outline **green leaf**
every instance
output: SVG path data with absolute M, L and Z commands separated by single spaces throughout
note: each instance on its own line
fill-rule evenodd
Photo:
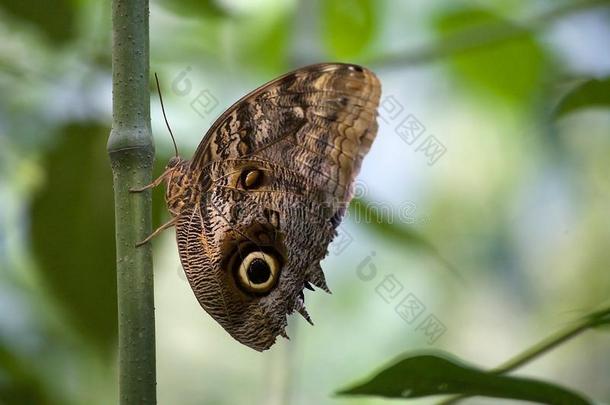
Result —
M 206 18 L 217 18 L 228 17 L 229 13 L 220 5 L 218 1 L 212 0 L 162 0 L 161 4 L 171 10 L 184 16 L 191 17 L 196 16 Z
M 533 379 L 499 375 L 480 370 L 446 354 L 438 352 L 438 354 L 428 353 L 404 357 L 398 360 L 364 382 L 338 392 L 339 395 L 367 395 L 391 398 L 415 398 L 434 395 L 459 394 L 531 401 L 550 404 L 568 404 L 573 405 L 588 404 L 592 403 L 580 394 L 558 385 Z
M 247 19 L 242 17 L 234 22 L 235 36 L 238 40 L 239 59 L 245 65 L 256 68 L 261 71 L 274 73 L 284 71 L 287 66 L 287 52 L 289 45 L 290 21 L 292 14 L 292 10 L 288 9 L 279 11 L 273 14 L 253 16 Z
M 42 405 L 47 404 L 58 403 L 48 391 L 40 377 L 36 374 L 34 365 L 29 361 L 21 358 L 12 350 L 0 342 L 0 404 L 21 404 L 25 403 Z
M 610 324 L 610 309 L 609 307 L 596 311 L 586 317 L 591 323 L 595 328 L 603 329 L 607 329 Z
M 44 287 L 58 304 L 75 330 L 89 342 L 102 349 L 114 350 L 117 336 L 117 307 L 113 185 L 110 164 L 106 152 L 106 145 L 109 128 L 92 124 L 68 125 L 58 137 L 60 142 L 43 158 L 43 169 L 46 176 L 45 183 L 35 196 L 31 208 L 32 215 L 31 234 L 32 247 Z M 157 189 L 153 191 L 153 227 L 158 227 L 168 219 L 163 190 Z M 161 174 L 168 159 L 167 155 L 156 159 L 155 174 Z
M 411 228 L 392 223 L 381 215 L 375 204 L 362 198 L 353 198 L 349 206 L 350 213 L 353 217 L 363 219 L 360 223 L 367 224 L 372 231 L 377 233 L 381 236 L 391 240 L 422 251 L 432 256 L 440 262 L 457 277 L 462 278 L 456 267 L 443 257 L 433 243 Z
M 331 56 L 340 60 L 350 59 L 361 55 L 370 44 L 376 33 L 378 22 L 377 10 L 379 3 L 372 0 L 327 0 L 322 2 L 322 17 L 323 41 Z
M 480 35 L 496 37 L 502 40 L 453 55 L 449 58 L 448 63 L 456 78 L 464 87 L 508 101 L 515 104 L 529 104 L 541 90 L 543 77 L 551 72 L 546 66 L 546 56 L 543 49 L 536 41 L 532 33 L 483 9 L 459 9 L 440 16 L 435 20 L 435 27 L 441 43 L 467 43 L 476 40 Z
M 562 99 L 555 110 L 554 114 L 555 118 L 560 118 L 571 113 L 587 108 L 601 107 L 610 108 L 610 77 L 602 79 L 593 79 L 586 81 L 573 89 L 566 95 Z
M 61 43 L 65 42 L 73 37 L 76 33 L 75 22 L 76 7 L 73 1 L 67 0 L 58 0 L 46 2 L 42 2 L 37 0 L 20 0 L 18 1 L 4 1 L 0 7 L 7 11 L 13 16 L 29 23 L 36 27 L 50 39 L 56 42 Z
M 60 305 L 74 329 L 100 348 L 113 349 L 117 333 L 117 322 L 113 195 L 111 169 L 106 153 L 106 140 L 109 132 L 108 128 L 92 125 L 73 125 L 64 129 L 59 142 L 44 159 L 44 170 L 46 181 L 41 191 L 36 195 L 32 205 L 31 240 L 41 277 L 47 290 Z
M 398 226 L 391 223 L 380 214 L 376 204 L 359 197 L 354 197 L 351 202 L 349 208 L 353 212 L 349 213 L 356 218 L 363 218 L 365 223 L 370 224 L 375 231 L 391 239 L 401 241 L 413 246 L 425 249 L 430 249 L 434 247 L 422 236 L 408 227 Z

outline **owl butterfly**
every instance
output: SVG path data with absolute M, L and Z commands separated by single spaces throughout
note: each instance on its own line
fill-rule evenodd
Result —
M 296 311 L 311 323 L 304 304 L 303 288 L 313 289 L 312 285 L 329 292 L 320 264 L 352 197 L 353 181 L 376 135 L 377 127 L 376 118 L 381 89 L 378 79 L 371 71 L 357 65 L 329 63 L 308 66 L 284 75 L 260 87 L 238 101 L 217 119 L 199 145 L 191 161 L 176 156 L 170 160 L 163 174 L 151 184 L 135 191 L 142 191 L 166 182 L 166 200 L 172 219 L 139 244 L 145 243 L 165 228 L 175 226 L 180 259 L 191 287 L 201 306 L 236 340 L 258 351 L 266 350 L 273 345 L 278 335 L 286 337 L 287 316 Z

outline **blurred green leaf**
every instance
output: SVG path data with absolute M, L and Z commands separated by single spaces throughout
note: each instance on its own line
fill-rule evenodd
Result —
M 592 327 L 603 329 L 607 329 L 610 324 L 610 307 L 606 307 L 606 308 L 596 311 L 591 314 L 587 317 L 586 317 L 592 325 Z
M 11 404 L 36 404 L 43 405 L 55 403 L 42 381 L 34 372 L 32 365 L 26 365 L 23 360 L 0 342 L 0 404 L 8 405 Z
M 403 226 L 397 226 L 391 223 L 381 215 L 378 209 L 376 209 L 377 205 L 370 202 L 362 198 L 355 197 L 352 200 L 349 208 L 354 216 L 358 218 L 366 218 L 365 223 L 370 224 L 375 231 L 391 239 L 407 243 L 412 246 L 422 248 L 428 250 L 433 248 L 432 244 L 426 240 L 423 236 L 419 234 L 409 227 Z
M 378 23 L 377 13 L 380 3 L 372 0 L 327 0 L 322 2 L 322 14 L 321 18 L 324 44 L 332 57 L 342 60 L 353 58 L 362 54 L 375 36 Z
M 393 398 L 414 398 L 435 395 L 458 394 L 522 400 L 553 404 L 566 404 L 574 405 L 592 403 L 580 394 L 558 385 L 533 379 L 499 375 L 484 371 L 469 365 L 442 352 L 437 352 L 409 356 L 401 358 L 364 382 L 338 392 L 339 395 L 369 395 Z
M 61 304 L 71 322 L 88 340 L 103 348 L 109 349 L 114 346 L 117 332 L 117 322 L 113 195 L 111 171 L 106 153 L 106 140 L 109 132 L 108 128 L 92 125 L 73 125 L 64 129 L 58 145 L 44 158 L 44 171 L 46 175 L 46 182 L 33 201 L 31 235 L 34 252 L 41 272 L 40 276 L 53 297 Z
M 161 0 L 162 5 L 175 12 L 184 16 L 191 17 L 195 16 L 207 18 L 216 18 L 229 16 L 229 13 L 220 5 L 218 1 L 212 0 Z
M 468 41 L 476 42 L 478 36 L 491 36 L 499 38 L 498 42 L 488 44 L 453 55 L 447 60 L 459 80 L 467 87 L 493 95 L 516 104 L 527 104 L 532 102 L 540 90 L 543 76 L 552 73 L 546 67 L 545 52 L 535 39 L 532 33 L 483 9 L 459 9 L 439 16 L 434 23 L 441 42 L 451 42 L 458 37 L 467 45 Z
M 444 258 L 433 244 L 421 234 L 408 227 L 392 223 L 382 216 L 377 208 L 377 205 L 358 197 L 352 199 L 349 207 L 351 215 L 357 218 L 366 219 L 358 222 L 367 224 L 371 230 L 386 238 L 391 241 L 403 244 L 412 248 L 421 250 L 432 256 L 439 261 L 457 277 L 462 278 L 457 268 Z
M 555 118 L 559 118 L 576 111 L 587 108 L 602 107 L 610 108 L 610 77 L 603 79 L 593 79 L 586 81 L 573 89 L 567 94 L 562 99 L 555 110 L 554 114 Z
M 72 38 L 76 32 L 75 26 L 76 8 L 75 2 L 68 0 L 45 1 L 29 0 L 21 0 L 17 1 L 6 1 L 1 3 L 0 7 L 7 11 L 12 15 L 35 26 L 50 39 L 55 42 L 62 43 Z
M 235 34 L 239 41 L 239 60 L 246 66 L 256 66 L 261 68 L 265 71 L 274 73 L 285 71 L 287 64 L 287 53 L 290 37 L 290 22 L 291 14 L 288 10 L 274 15 L 261 15 L 247 19 L 241 17 L 235 24 L 236 31 Z

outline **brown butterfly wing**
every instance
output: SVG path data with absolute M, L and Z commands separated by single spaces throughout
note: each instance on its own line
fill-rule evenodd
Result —
M 203 196 L 196 206 L 190 207 L 182 213 L 177 225 L 177 234 L 180 256 L 190 283 L 201 305 L 237 340 L 258 350 L 266 349 L 284 332 L 286 314 L 296 310 L 307 316 L 302 303 L 302 289 L 307 281 L 327 289 L 319 262 L 324 257 L 351 196 L 352 183 L 376 135 L 376 112 L 380 95 L 380 84 L 373 73 L 359 66 L 343 64 L 321 64 L 303 68 L 278 78 L 242 98 L 222 115 L 213 125 L 198 148 L 190 165 L 191 179 L 200 186 Z M 263 250 L 272 249 L 282 261 L 282 271 L 276 286 L 265 296 L 251 296 L 236 287 L 233 273 L 227 267 L 228 257 L 236 256 L 236 246 L 246 242 Z M 243 175 L 250 170 L 257 170 L 264 180 L 254 189 L 244 188 Z
M 205 172 L 206 165 L 213 161 L 235 158 L 252 158 L 257 157 L 282 164 L 309 179 L 315 179 L 320 189 L 339 199 L 347 199 L 349 186 L 358 171 L 364 156 L 369 150 L 377 130 L 376 117 L 381 88 L 378 80 L 372 72 L 359 66 L 346 64 L 319 64 L 303 68 L 285 75 L 263 86 L 242 98 L 230 108 L 213 124 L 195 153 L 191 165 L 192 170 Z

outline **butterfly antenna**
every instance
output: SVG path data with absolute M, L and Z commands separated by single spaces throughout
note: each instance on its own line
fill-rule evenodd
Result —
M 178 151 L 175 139 L 172 131 L 166 116 L 165 110 L 159 82 L 156 72 L 154 74 L 159 97 L 163 115 L 165 122 L 167 128 L 170 134 L 173 144 L 175 151 L 175 156 L 178 157 Z

